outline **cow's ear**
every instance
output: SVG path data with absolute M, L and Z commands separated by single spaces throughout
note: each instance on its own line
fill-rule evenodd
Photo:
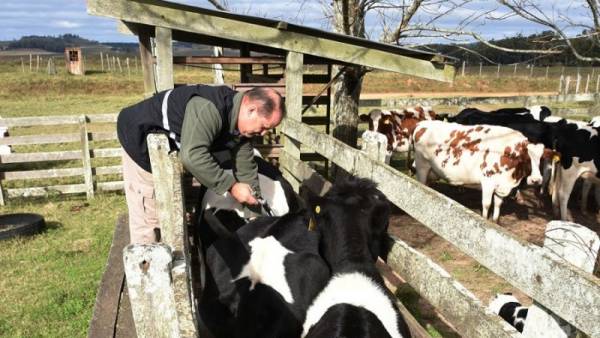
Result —
M 362 114 L 359 116 L 360 120 L 360 121 L 364 122 L 368 122 L 370 119 L 369 115 L 365 114 Z

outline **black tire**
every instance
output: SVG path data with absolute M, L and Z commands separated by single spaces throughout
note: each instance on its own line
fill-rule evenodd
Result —
M 35 234 L 39 232 L 44 228 L 45 224 L 44 218 L 40 214 L 26 213 L 16 213 L 14 214 L 0 215 L 0 240 L 12 238 L 16 236 L 26 236 Z

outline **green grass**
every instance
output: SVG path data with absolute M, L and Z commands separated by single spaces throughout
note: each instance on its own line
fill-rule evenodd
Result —
M 0 267 L 2 274 L 0 281 L 0 292 L 2 300 L 0 304 L 0 337 L 80 337 L 86 335 L 88 324 L 91 317 L 95 296 L 110 246 L 117 215 L 126 211 L 124 198 L 120 193 L 99 195 L 89 202 L 82 197 L 62 198 L 56 201 L 40 200 L 23 200 L 13 201 L 9 206 L 1 207 L 2 213 L 33 212 L 43 215 L 47 226 L 45 231 L 31 237 L 6 240 L 0 243 Z

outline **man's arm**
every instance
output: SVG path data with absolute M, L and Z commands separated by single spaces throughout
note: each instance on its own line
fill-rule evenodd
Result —
M 235 178 L 231 175 L 226 174 L 224 170 L 220 167 L 211 154 L 210 149 L 212 143 L 221 132 L 222 122 L 218 111 L 214 105 L 209 101 L 200 97 L 194 97 L 187 103 L 181 134 L 181 149 L 180 154 L 181 160 L 186 169 L 203 185 L 213 190 L 218 194 L 222 194 L 229 190 L 235 182 Z
M 235 173 L 234 174 L 238 181 L 250 184 L 257 197 L 260 197 L 260 188 L 258 180 L 258 167 L 254 159 L 254 152 L 250 140 L 246 139 L 239 146 L 234 149 Z

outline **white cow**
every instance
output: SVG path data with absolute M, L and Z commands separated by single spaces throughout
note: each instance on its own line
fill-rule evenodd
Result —
M 438 121 L 423 121 L 418 123 L 413 135 L 415 154 L 415 163 L 418 181 L 425 184 L 429 175 L 447 180 L 451 185 L 476 185 L 481 187 L 482 193 L 482 217 L 487 218 L 493 195 L 494 201 L 493 221 L 497 222 L 500 214 L 500 207 L 504 198 L 527 176 L 527 184 L 540 184 L 542 180 L 538 165 L 544 149 L 543 144 L 530 144 L 520 132 L 504 127 L 485 125 L 466 126 L 454 123 L 449 123 Z

